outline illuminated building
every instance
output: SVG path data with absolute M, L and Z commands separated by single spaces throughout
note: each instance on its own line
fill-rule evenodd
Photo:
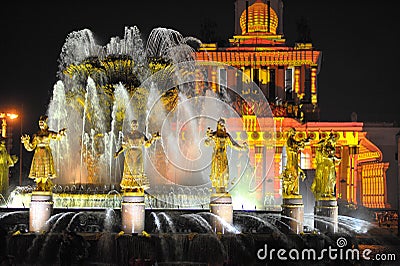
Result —
M 398 163 L 396 153 L 397 153 L 397 149 L 396 134 L 400 131 L 400 127 L 394 123 L 384 122 L 375 122 L 373 123 L 369 122 L 365 122 L 363 128 L 367 133 L 367 137 L 382 151 L 384 161 L 389 163 L 389 167 L 386 173 L 387 179 L 386 184 L 388 188 L 393 188 L 397 187 L 397 183 L 398 169 L 397 165 Z M 397 193 L 388 193 L 387 198 L 390 203 L 392 208 L 396 208 L 397 204 Z
M 364 206 L 370 208 L 388 208 L 386 180 L 386 171 L 389 166 L 389 162 L 383 162 L 383 156 L 381 150 L 369 140 L 361 122 L 319 122 L 318 93 L 318 76 L 320 68 L 322 53 L 314 48 L 305 38 L 303 43 L 297 43 L 292 47 L 287 46 L 283 37 L 283 4 L 281 0 L 250 1 L 236 0 L 235 35 L 229 42 L 229 47 L 219 47 L 215 44 L 203 44 L 197 54 L 197 60 L 221 62 L 242 70 L 243 76 L 232 76 L 226 71 L 215 71 L 209 74 L 215 82 L 209 86 L 214 92 L 219 90 L 218 84 L 224 84 L 228 86 L 235 86 L 250 79 L 260 87 L 270 105 L 274 118 L 276 129 L 276 142 L 273 171 L 269 174 L 266 164 L 257 176 L 261 179 L 264 171 L 267 181 L 259 188 L 257 197 L 260 201 L 268 195 L 273 195 L 275 200 L 272 205 L 280 206 L 281 182 L 279 176 L 282 169 L 283 155 L 283 149 L 287 131 L 291 127 L 295 127 L 298 135 L 309 136 L 311 140 L 310 145 L 303 150 L 301 157 L 301 167 L 307 171 L 312 179 L 315 168 L 315 144 L 322 138 L 331 132 L 337 135 L 337 156 L 343 159 L 337 167 L 336 196 L 346 203 Z M 263 132 L 258 132 L 255 126 L 246 128 L 253 163 L 258 162 L 263 162 L 264 149 L 272 148 L 266 146 Z M 252 108 L 261 108 L 256 101 L 251 108 L 241 108 L 244 125 L 255 124 L 247 120 L 257 119 L 262 124 L 262 117 L 255 117 Z M 242 91 L 243 94 L 251 94 L 251 91 Z
M 282 21 L 283 9 L 281 1 L 268 1 L 264 3 L 259 0 L 246 7 L 242 4 L 246 1 L 236 1 L 236 9 L 245 8 L 241 15 L 236 15 L 237 24 L 241 25 L 239 30 L 236 26 L 236 35 L 230 41 L 230 47 L 219 48 L 214 44 L 204 45 L 202 51 L 197 53 L 197 59 L 222 62 L 242 70 L 243 73 L 259 86 L 270 103 L 274 103 L 271 107 L 275 115 L 279 116 L 282 111 L 286 117 L 300 117 L 302 112 L 307 120 L 318 120 L 319 116 L 318 103 L 317 77 L 321 59 L 321 52 L 314 49 L 310 43 L 300 43 L 293 47 L 286 46 L 282 31 L 283 31 Z

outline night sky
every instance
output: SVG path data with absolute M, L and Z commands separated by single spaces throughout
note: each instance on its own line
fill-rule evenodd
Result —
M 216 40 L 226 40 L 232 36 L 234 31 L 234 0 L 176 1 L 109 1 L 105 3 L 98 1 L 73 1 L 61 2 L 53 1 L 50 5 L 39 1 L 32 1 L 26 4 L 16 1 L 3 4 L 0 12 L 1 38 L 1 85 L 0 111 L 14 110 L 22 115 L 24 133 L 33 134 L 37 129 L 37 118 L 46 112 L 56 78 L 59 55 L 66 37 L 70 32 L 86 28 L 91 29 L 101 44 L 106 44 L 112 36 L 122 36 L 125 26 L 138 26 L 145 40 L 151 29 L 159 26 L 177 30 L 185 36 L 193 36 L 201 39 L 200 26 L 208 21 L 215 22 L 217 26 Z M 311 37 L 315 48 L 323 52 L 322 65 L 318 80 L 319 88 L 319 103 L 321 111 L 321 121 L 350 121 L 350 114 L 355 111 L 358 115 L 358 121 L 373 121 L 400 122 L 400 111 L 398 97 L 398 69 L 399 51 L 398 44 L 400 24 L 396 9 L 390 6 L 388 1 L 365 1 L 357 0 L 349 1 L 285 0 L 284 5 L 284 31 L 287 44 L 292 45 L 297 37 L 296 22 L 304 17 L 308 22 L 311 30 Z M 15 125 L 14 134 L 19 139 L 20 125 Z

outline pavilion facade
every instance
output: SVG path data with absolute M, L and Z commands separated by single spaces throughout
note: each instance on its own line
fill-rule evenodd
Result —
M 243 128 L 236 128 L 235 131 L 245 131 L 247 135 L 237 133 L 236 140 L 249 142 L 251 163 L 262 165 L 262 169 L 257 171 L 256 175 L 259 180 L 266 179 L 257 189 L 255 196 L 261 208 L 279 206 L 281 202 L 281 181 L 280 176 L 285 159 L 284 148 L 288 130 L 294 126 L 300 139 L 305 136 L 310 137 L 310 141 L 301 154 L 301 166 L 312 179 L 316 167 L 315 162 L 316 144 L 328 134 L 333 133 L 337 136 L 336 152 L 341 161 L 336 170 L 336 197 L 347 204 L 361 205 L 370 208 L 388 208 L 386 180 L 386 172 L 390 163 L 382 161 L 382 151 L 368 139 L 362 122 L 321 122 L 319 118 L 318 95 L 318 76 L 321 64 L 322 52 L 314 48 L 305 31 L 303 40 L 292 47 L 288 46 L 283 36 L 283 4 L 281 0 L 253 1 L 236 0 L 235 5 L 236 12 L 235 35 L 229 42 L 229 47 L 218 47 L 216 43 L 203 44 L 196 54 L 197 60 L 205 62 L 211 61 L 223 63 L 241 70 L 242 76 L 232 72 L 213 69 L 207 74 L 212 77 L 211 89 L 216 92 L 220 92 L 222 79 L 225 87 L 238 86 L 243 82 L 252 81 L 259 87 L 266 98 L 272 111 L 275 130 L 275 137 L 259 130 L 264 118 L 257 116 L 256 108 L 263 108 L 257 100 L 250 104 L 241 102 L 239 97 L 234 100 L 242 117 L 242 123 L 231 123 L 235 125 L 243 124 Z M 269 149 L 274 149 L 273 167 L 269 166 L 264 157 Z M 242 90 L 242 94 L 250 94 L 254 92 Z M 272 136 L 276 145 L 269 145 Z

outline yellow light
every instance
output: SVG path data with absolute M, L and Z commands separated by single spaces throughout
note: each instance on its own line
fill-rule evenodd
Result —
M 317 102 L 317 84 L 316 86 L 317 69 L 315 68 L 311 68 L 311 101 L 314 106 Z
M 10 113 L 0 113 L 0 119 L 8 118 L 13 119 L 17 118 L 18 116 L 18 114 Z
M 18 117 L 18 115 L 17 114 L 9 113 L 2 113 L 4 112 L 0 113 L 1 125 L 1 136 L 4 138 L 6 138 L 7 134 L 7 123 L 6 118 L 14 119 Z
M 7 113 L 7 117 L 11 119 L 15 119 L 18 118 L 18 114 L 11 113 Z
M 311 70 L 311 91 L 314 95 L 316 92 L 316 70 L 317 69 L 313 68 Z
M 300 91 L 300 70 L 301 69 L 297 68 L 295 70 L 295 83 L 294 81 L 295 88 L 295 92 L 298 94 Z

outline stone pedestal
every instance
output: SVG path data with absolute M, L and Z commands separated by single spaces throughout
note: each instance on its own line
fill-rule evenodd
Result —
M 318 229 L 323 233 L 331 232 L 332 233 L 336 233 L 338 229 L 338 208 L 336 199 L 326 198 L 328 199 L 320 199 L 316 201 L 314 209 L 314 216 L 315 214 L 314 223 L 314 227 Z
M 291 198 L 283 198 L 282 211 L 282 221 L 286 224 L 287 224 L 291 232 L 294 233 L 298 234 L 303 232 L 304 214 L 304 207 L 302 197 L 300 196 L 301 197 Z
M 37 233 L 49 230 L 48 229 L 48 225 L 47 222 L 51 216 L 53 209 L 53 200 L 51 191 L 34 191 L 31 196 L 30 208 L 29 213 L 29 231 Z
M 225 230 L 223 224 L 225 222 L 228 224 L 233 225 L 233 208 L 231 195 L 228 193 L 216 193 L 211 195 L 210 202 L 210 212 L 218 216 L 219 217 L 211 217 L 211 227 L 218 233 L 225 233 Z
M 145 221 L 145 213 L 144 192 L 127 192 L 123 194 L 122 201 L 121 215 L 122 223 L 122 230 L 127 234 L 131 234 L 135 233 L 140 234 L 144 231 Z

